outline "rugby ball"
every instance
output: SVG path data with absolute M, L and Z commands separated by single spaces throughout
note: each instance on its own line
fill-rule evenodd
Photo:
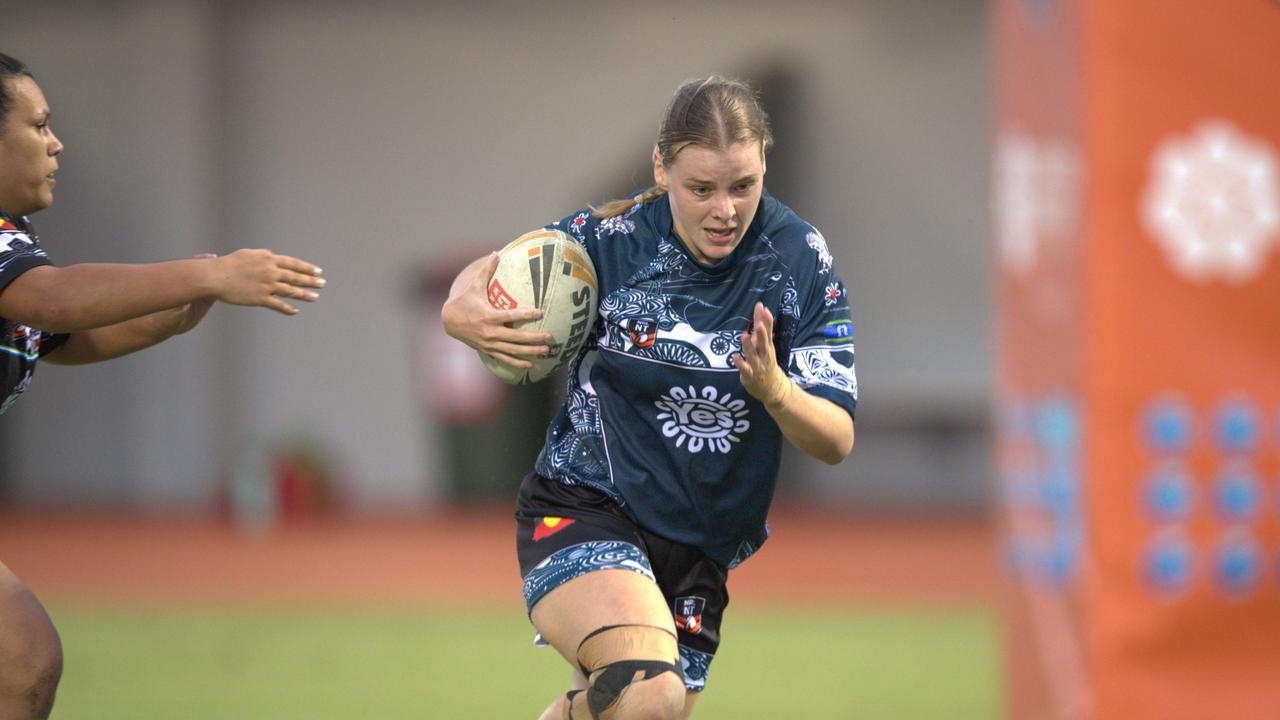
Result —
M 498 265 L 488 287 L 488 300 L 494 308 L 507 309 L 535 307 L 543 311 L 540 319 L 514 323 L 517 329 L 547 332 L 551 334 L 550 355 L 544 358 L 529 358 L 534 366 L 527 369 L 511 367 L 480 351 L 484 365 L 498 378 L 510 384 L 534 383 L 546 378 L 578 352 L 590 331 L 597 313 L 598 286 L 595 268 L 584 247 L 564 232 L 557 230 L 539 230 L 522 235 L 500 251 Z

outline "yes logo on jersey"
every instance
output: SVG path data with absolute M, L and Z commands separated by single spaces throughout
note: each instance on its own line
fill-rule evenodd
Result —
M 696 596 L 683 596 L 675 599 L 673 603 L 674 609 L 674 618 L 677 628 L 694 635 L 699 634 L 703 628 L 701 617 L 705 609 L 706 599 Z
M 672 388 L 654 404 L 661 411 L 656 418 L 663 423 L 661 430 L 665 437 L 674 439 L 677 447 L 683 447 L 694 454 L 704 451 L 727 454 L 750 427 L 749 410 L 744 400 L 733 398 L 730 393 L 720 394 L 716 387 L 708 385 L 698 392 L 694 386 Z

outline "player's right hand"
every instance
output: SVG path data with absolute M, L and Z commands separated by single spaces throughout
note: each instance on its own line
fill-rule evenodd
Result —
M 499 255 L 495 252 L 475 262 L 462 271 L 441 311 L 442 324 L 449 335 L 505 364 L 519 368 L 531 368 L 533 363 L 523 357 L 539 357 L 547 355 L 551 338 L 550 333 L 514 329 L 513 323 L 541 318 L 541 311 L 535 308 L 497 309 L 488 301 L 488 286 L 498 266 Z

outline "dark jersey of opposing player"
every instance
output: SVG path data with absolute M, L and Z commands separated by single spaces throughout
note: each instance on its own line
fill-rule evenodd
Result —
M 823 235 L 765 192 L 752 224 L 732 254 L 711 267 L 696 262 L 675 233 L 667 197 L 638 205 L 624 215 L 601 220 L 585 210 L 548 226 L 566 231 L 586 246 L 599 278 L 599 313 L 587 342 L 568 366 L 567 399 L 552 421 L 535 469 L 548 478 L 597 488 L 617 500 L 646 530 L 698 548 L 730 568 L 754 552 L 767 538 L 766 515 L 775 491 L 783 436 L 763 405 L 745 391 L 731 357 L 741 351 L 740 336 L 751 324 L 755 302 L 762 301 L 775 317 L 774 344 L 778 359 L 799 386 L 854 413 L 857 395 L 852 324 L 848 299 Z
M 61 345 L 68 336 L 61 334 L 49 334 L 0 317 L 0 414 L 9 408 L 30 382 L 38 358 Z M 16 278 L 31 268 L 52 263 L 40 247 L 38 238 L 25 217 L 14 218 L 0 211 L 0 294 Z

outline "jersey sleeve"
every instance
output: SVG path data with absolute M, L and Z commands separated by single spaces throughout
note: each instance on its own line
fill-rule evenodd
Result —
M 38 244 L 26 231 L 10 227 L 0 230 L 0 293 L 13 281 L 32 267 L 53 264 Z
M 577 240 L 583 245 L 589 248 L 593 245 L 587 239 L 595 239 L 594 227 L 600 223 L 594 216 L 590 209 L 583 209 L 546 225 L 545 229 L 561 230 Z
M 55 334 L 42 334 L 39 355 L 42 358 L 61 347 L 65 344 L 70 337 L 70 333 L 59 333 Z
M 842 407 L 853 417 L 855 413 L 858 391 L 854 360 L 853 323 L 846 288 L 837 271 L 834 260 L 821 233 L 810 226 L 806 230 L 801 257 L 795 268 L 796 331 L 792 337 L 787 367 L 790 377 L 808 392 L 833 402 Z

